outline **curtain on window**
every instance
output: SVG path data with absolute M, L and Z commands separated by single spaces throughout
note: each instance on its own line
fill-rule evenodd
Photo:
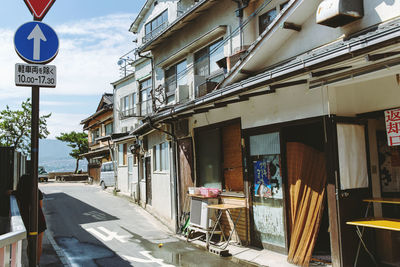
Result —
M 287 145 L 287 168 L 289 192 L 289 203 L 290 209 L 289 220 L 291 235 L 288 258 L 288 261 L 297 265 L 308 266 L 310 261 L 317 237 L 323 214 L 323 201 L 325 193 L 326 177 L 325 159 L 324 154 L 304 144 L 290 141 Z

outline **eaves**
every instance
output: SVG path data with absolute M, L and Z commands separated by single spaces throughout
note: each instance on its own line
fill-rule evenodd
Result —
M 259 74 L 241 81 L 214 91 L 202 97 L 181 105 L 177 105 L 150 117 L 154 123 L 173 118 L 179 115 L 189 114 L 195 110 L 206 106 L 215 104 L 219 101 L 246 93 L 254 89 L 258 89 L 264 86 L 268 86 L 278 82 L 292 78 L 296 76 L 308 73 L 313 70 L 315 70 L 351 59 L 378 49 L 400 43 L 400 19 L 398 19 L 358 33 L 353 35 L 353 39 L 343 40 L 298 56 L 289 61 L 287 60 L 270 68 Z M 143 131 L 146 127 L 144 123 L 140 130 Z M 270 90 L 270 88 L 263 90 Z

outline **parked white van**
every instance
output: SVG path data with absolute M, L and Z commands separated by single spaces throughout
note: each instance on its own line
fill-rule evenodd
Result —
M 100 179 L 100 186 L 101 186 L 103 190 L 107 187 L 110 186 L 114 186 L 115 184 L 114 170 L 113 163 L 111 162 L 106 162 L 101 165 Z

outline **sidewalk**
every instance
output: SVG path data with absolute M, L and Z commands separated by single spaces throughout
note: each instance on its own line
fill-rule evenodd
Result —
M 232 261 L 245 265 L 252 266 L 259 266 L 282 267 L 292 267 L 297 266 L 287 262 L 287 255 L 285 255 L 267 250 L 250 247 L 242 247 L 233 245 L 229 245 L 227 248 L 232 256 Z M 205 242 L 198 240 L 190 242 L 191 244 L 201 248 L 205 249 Z M 123 198 L 129 201 L 133 201 L 130 197 L 123 193 L 117 192 L 116 196 Z M 186 237 L 179 235 L 175 235 L 175 237 L 181 240 L 186 242 Z M 113 187 L 110 187 L 105 190 L 110 194 L 114 194 Z M 156 221 L 157 219 L 153 215 L 152 216 Z M 316 266 L 311 264 L 310 264 L 310 266 Z

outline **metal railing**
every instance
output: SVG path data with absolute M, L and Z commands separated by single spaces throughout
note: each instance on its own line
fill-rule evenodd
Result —
M 119 113 L 120 119 L 123 119 L 136 116 L 136 112 L 137 108 L 135 106 L 134 108 L 123 110 L 122 109 Z
M 152 31 L 147 33 L 142 39 L 142 43 L 144 44 L 151 40 L 155 37 L 163 30 L 168 26 L 168 21 L 166 21 L 154 29 L 152 29 Z
M 26 230 L 20 214 L 17 202 L 15 196 L 10 196 L 10 229 L 7 233 L 0 235 L 0 266 L 8 267 L 21 266 L 22 264 L 22 240 L 26 239 Z

